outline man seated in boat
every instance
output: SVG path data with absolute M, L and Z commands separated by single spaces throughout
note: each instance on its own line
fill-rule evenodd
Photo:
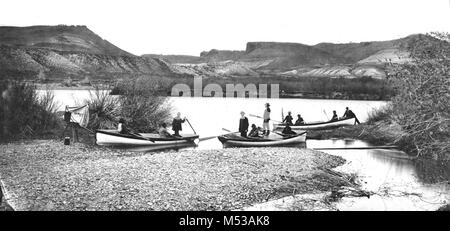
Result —
M 293 131 L 292 130 L 289 124 L 287 124 L 283 130 L 282 133 L 284 135 L 295 135 L 298 134 Z
M 118 132 L 121 134 L 128 134 L 130 133 L 126 126 L 125 121 L 125 119 L 121 118 L 119 120 L 118 128 Z
M 303 119 L 299 113 L 297 116 L 298 117 L 294 125 L 296 126 L 301 125 L 303 125 L 305 123 Z
M 330 121 L 331 122 L 338 121 L 339 119 L 339 118 L 335 110 L 333 111 L 333 115 Z
M 239 123 L 239 131 L 242 137 L 247 137 L 247 133 L 249 125 L 248 119 L 245 115 L 245 112 L 241 111 L 241 117 Z
M 259 133 L 261 129 L 256 126 L 257 125 L 253 124 L 251 126 L 252 128 L 248 135 L 250 137 L 255 138 L 259 138 L 261 137 Z
M 178 132 L 182 130 L 182 123 L 184 123 L 186 119 L 186 117 L 182 119 L 181 117 L 181 113 L 179 112 L 178 112 L 176 117 L 173 119 L 172 124 L 172 129 L 174 132 L 174 136 L 178 137 L 182 137 L 181 136 Z
M 160 136 L 160 137 L 164 138 L 168 138 L 173 137 L 169 132 L 167 129 L 167 127 L 166 123 L 162 123 L 158 131 L 158 132 Z
M 293 118 L 290 111 L 289 111 L 287 116 L 283 119 L 282 123 L 285 123 L 292 126 L 293 124 Z
M 348 107 L 346 107 L 346 110 L 343 116 L 344 119 L 351 118 L 355 118 L 355 123 L 360 124 L 360 121 L 358 120 L 356 116 L 352 111 L 351 109 L 350 111 Z

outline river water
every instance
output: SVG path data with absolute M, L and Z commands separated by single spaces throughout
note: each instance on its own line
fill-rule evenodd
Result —
M 340 210 L 435 210 L 441 206 L 450 202 L 450 163 L 444 163 L 432 161 L 414 161 L 404 153 L 396 150 L 372 149 L 365 149 L 349 150 L 327 150 L 323 152 L 342 157 L 347 160 L 346 164 L 337 168 L 338 171 L 357 174 L 362 184 L 362 188 L 375 193 L 371 198 L 344 198 L 335 206 Z M 380 101 L 338 100 L 304 99 L 253 99 L 231 98 L 196 98 L 172 97 L 168 99 L 174 113 L 181 112 L 182 116 L 186 116 L 196 132 L 201 138 L 225 133 L 222 128 L 234 131 L 237 130 L 241 110 L 246 112 L 249 122 L 261 126 L 262 120 L 249 116 L 249 114 L 262 115 L 266 101 L 271 104 L 272 113 L 271 118 L 280 121 L 282 109 L 285 115 L 291 110 L 294 117 L 300 113 L 306 122 L 327 120 L 335 109 L 340 117 L 344 113 L 345 107 L 349 107 L 358 117 L 360 121 L 364 122 L 372 111 L 381 107 L 388 102 Z M 89 90 L 54 90 L 55 98 L 63 111 L 65 105 L 74 105 L 89 97 Z M 307 140 L 306 148 L 371 147 L 369 143 L 357 140 Z M 217 149 L 222 148 L 221 143 L 216 139 L 201 142 L 195 149 Z M 185 122 L 182 134 L 193 133 L 192 129 Z

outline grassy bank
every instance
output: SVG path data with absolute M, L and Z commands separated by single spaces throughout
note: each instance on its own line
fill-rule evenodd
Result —
M 349 126 L 328 130 L 308 131 L 308 139 L 330 139 L 334 138 L 345 139 L 347 138 L 352 139 L 357 139 L 366 141 L 374 145 L 398 145 L 397 140 L 398 138 L 403 132 L 398 124 L 382 122 L 381 121 L 374 124 L 363 123 L 359 125 L 355 126 Z
M 0 154 L 1 176 L 8 190 L 11 204 L 15 209 L 22 210 L 226 210 L 237 209 L 257 203 L 294 194 L 329 191 L 339 186 L 346 185 L 348 181 L 329 174 L 326 170 L 345 163 L 343 159 L 312 150 L 288 148 L 266 149 L 188 150 L 177 152 L 151 154 L 109 150 L 81 144 L 66 146 L 60 142 L 47 140 L 1 145 Z

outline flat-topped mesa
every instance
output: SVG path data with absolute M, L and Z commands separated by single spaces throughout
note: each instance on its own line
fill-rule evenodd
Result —
M 246 46 L 246 53 L 250 53 L 258 49 L 277 49 L 290 48 L 294 48 L 298 49 L 299 48 L 303 48 L 305 49 L 309 47 L 310 46 L 299 43 L 293 43 L 273 42 L 248 42 Z

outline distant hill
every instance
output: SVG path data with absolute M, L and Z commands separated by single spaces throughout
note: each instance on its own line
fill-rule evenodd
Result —
M 182 58 L 173 56 L 157 56 L 176 66 L 183 64 L 183 66 L 180 70 L 185 73 L 194 73 L 207 76 L 214 72 L 216 76 L 229 76 L 237 70 L 240 76 L 244 75 L 248 72 L 250 76 L 273 75 L 295 76 L 336 77 L 346 77 L 351 78 L 362 77 L 385 78 L 385 73 L 382 66 L 386 63 L 400 63 L 409 62 L 409 55 L 406 51 L 407 44 L 423 35 L 413 35 L 396 40 L 340 44 L 326 43 L 320 43 L 313 46 L 297 43 L 259 42 L 248 42 L 245 50 L 237 51 L 218 50 L 214 49 L 207 51 L 201 52 L 200 56 L 192 56 Z
M 107 55 L 126 55 L 130 56 L 131 54 L 119 48 L 100 37 L 85 26 L 32 26 L 30 27 L 0 27 L 0 45 L 4 45 L 34 48 L 47 48 L 52 50 L 61 51 L 83 52 L 85 53 Z
M 10 78 L 8 79 L 22 78 L 30 80 L 43 80 L 57 82 L 70 77 L 74 79 L 107 80 L 140 75 L 157 76 L 178 76 L 178 74 L 171 71 L 170 67 L 156 59 L 136 56 L 119 48 L 105 40 L 84 26 L 33 26 L 31 27 L 0 27 L 0 79 Z
M 169 63 L 179 63 L 183 64 L 188 63 L 188 64 L 197 63 L 204 63 L 208 61 L 205 58 L 196 56 L 182 55 L 168 55 L 150 54 L 146 54 L 141 56 L 148 59 L 161 59 Z

